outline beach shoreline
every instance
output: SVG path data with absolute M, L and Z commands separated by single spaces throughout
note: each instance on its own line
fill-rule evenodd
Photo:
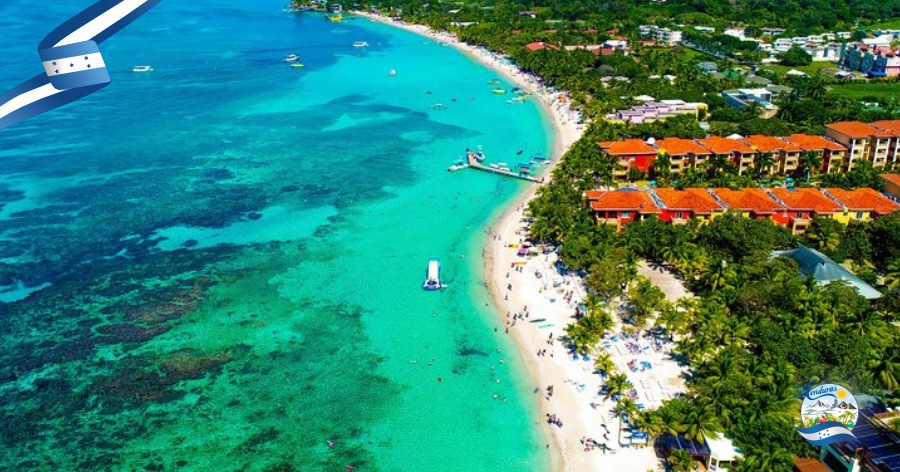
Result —
M 356 15 L 381 23 L 393 26 L 449 45 L 476 61 L 496 72 L 537 99 L 544 115 L 551 122 L 553 137 L 553 150 L 544 176 L 548 178 L 562 156 L 582 135 L 584 126 L 577 123 L 576 113 L 569 109 L 567 97 L 562 93 L 548 90 L 538 83 L 536 78 L 501 60 L 500 56 L 478 47 L 463 43 L 448 33 L 434 31 L 426 26 L 395 21 L 365 12 L 351 12 Z M 535 419 L 547 446 L 551 470 L 555 471 L 572 470 L 596 470 L 595 466 L 585 467 L 584 462 L 571 458 L 573 450 L 581 451 L 581 445 L 574 449 L 560 429 L 545 421 L 541 400 L 534 400 L 539 413 Z M 503 326 L 508 323 L 503 313 L 514 312 L 513 302 L 504 298 L 501 285 L 504 279 L 504 266 L 509 265 L 493 237 L 486 240 L 483 264 L 483 274 L 486 287 L 491 295 L 498 320 Z M 520 330 L 509 330 L 529 382 L 539 387 L 548 383 L 547 379 L 557 377 L 546 373 L 542 367 L 529 353 L 534 349 L 537 340 Z M 506 207 L 501 214 L 490 226 L 489 235 L 506 235 L 513 232 L 528 201 L 534 197 L 538 185 L 532 185 Z M 576 416 L 569 415 L 571 423 L 580 421 Z

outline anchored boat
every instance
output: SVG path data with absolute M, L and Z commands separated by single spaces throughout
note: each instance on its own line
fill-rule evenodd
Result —
M 440 259 L 432 257 L 428 259 L 428 261 L 425 280 L 422 285 L 423 290 L 434 291 L 444 288 L 440 280 Z

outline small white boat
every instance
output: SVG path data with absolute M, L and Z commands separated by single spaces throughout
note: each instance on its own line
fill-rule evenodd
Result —
M 152 66 L 148 65 L 137 65 L 133 67 L 133 72 L 138 73 L 148 72 L 152 72 L 154 70 Z
M 464 169 L 469 167 L 469 165 L 464 163 L 460 163 L 449 166 L 447 170 L 450 172 L 453 172 L 459 170 Z
M 287 55 L 284 59 L 285 62 L 294 62 L 298 60 L 299 58 L 299 56 L 295 54 L 289 54 L 291 55 Z
M 362 48 L 369 47 L 369 43 L 365 41 L 357 41 L 353 43 L 353 47 L 356 48 Z
M 389 72 L 390 77 L 391 76 L 395 76 L 397 73 L 395 69 L 391 69 Z
M 490 167 L 494 169 L 498 169 L 500 168 L 498 164 L 491 163 L 493 164 L 489 164 L 489 168 Z
M 428 261 L 425 280 L 422 285 L 423 290 L 434 291 L 444 288 L 440 280 L 440 259 L 433 257 L 428 259 Z
M 300 69 L 305 67 L 305 65 L 301 63 L 297 62 L 295 62 L 290 64 L 290 67 L 296 69 Z

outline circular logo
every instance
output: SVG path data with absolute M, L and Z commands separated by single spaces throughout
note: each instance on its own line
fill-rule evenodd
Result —
M 801 420 L 804 428 L 809 428 L 822 423 L 831 422 L 838 422 L 844 425 L 848 430 L 852 430 L 856 424 L 859 415 L 858 404 L 854 396 L 845 388 L 836 384 L 821 384 L 811 389 L 804 398 L 801 407 Z

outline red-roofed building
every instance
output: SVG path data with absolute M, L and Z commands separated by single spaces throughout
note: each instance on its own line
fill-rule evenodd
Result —
M 803 233 L 807 230 L 813 217 L 831 217 L 842 212 L 842 206 L 817 189 L 805 188 L 796 189 L 774 188 L 765 191 L 772 197 L 786 210 L 782 218 L 795 234 Z
M 705 189 L 691 188 L 680 190 L 668 188 L 659 188 L 648 192 L 658 197 L 661 211 L 659 217 L 664 221 L 676 224 L 682 224 L 693 218 L 708 220 L 724 212 L 725 208 L 709 193 Z
M 884 181 L 884 190 L 891 195 L 896 198 L 900 199 L 900 174 L 883 174 L 882 177 Z
M 830 138 L 846 146 L 849 150 L 848 169 L 855 167 L 855 161 L 859 159 L 869 160 L 876 168 L 884 166 L 887 161 L 888 151 L 893 135 L 889 132 L 858 121 L 850 121 L 834 123 L 827 125 L 825 135 Z
M 787 173 L 796 171 L 799 166 L 799 161 L 801 150 L 799 147 L 780 139 L 774 137 L 758 135 L 753 135 L 740 140 L 761 154 L 769 154 L 775 162 L 773 166 L 766 170 L 770 173 Z
M 814 458 L 800 458 L 794 455 L 793 462 L 793 472 L 834 472 L 833 470 L 819 460 Z
M 651 215 L 659 214 L 660 210 L 646 192 L 637 190 L 617 190 L 613 191 L 586 191 L 589 206 L 598 222 L 615 225 L 617 229 L 628 222 L 639 221 Z
M 531 52 L 534 52 L 542 50 L 560 50 L 556 45 L 546 43 L 542 41 L 532 42 L 525 46 L 526 49 Z
M 883 131 L 890 133 L 892 136 L 888 149 L 888 154 L 887 158 L 888 162 L 896 162 L 900 161 L 900 120 L 887 120 L 883 121 L 877 121 L 870 124 L 874 127 Z
M 821 170 L 827 173 L 838 172 L 842 170 L 845 163 L 848 150 L 845 146 L 821 136 L 808 135 L 804 134 L 794 134 L 780 139 L 782 139 L 798 147 L 804 152 L 812 152 L 819 156 L 822 162 Z
M 708 161 L 708 158 L 713 155 L 711 151 L 692 140 L 677 138 L 666 138 L 655 141 L 655 145 L 660 153 L 669 156 L 671 163 L 670 169 L 672 173 L 678 173 L 687 167 L 691 167 L 695 168 Z
M 888 214 L 900 209 L 900 205 L 883 195 L 877 191 L 870 188 L 862 188 L 854 190 L 847 190 L 836 188 L 829 188 L 824 190 L 824 193 L 843 204 L 844 208 L 842 215 L 834 217 L 846 223 L 852 220 L 867 220 Z
M 608 156 L 615 158 L 621 167 L 613 171 L 615 177 L 623 178 L 627 176 L 629 170 L 635 168 L 643 172 L 648 172 L 654 161 L 657 155 L 657 151 L 651 146 L 642 140 L 638 139 L 630 139 L 622 141 L 608 141 L 598 143 L 602 152 Z
M 724 188 L 716 188 L 711 191 L 724 203 L 728 210 L 739 212 L 742 216 L 755 219 L 771 219 L 777 223 L 785 225 L 788 223 L 785 218 L 784 207 L 767 193 L 762 189 L 754 188 L 735 190 Z
M 707 148 L 715 155 L 724 157 L 734 164 L 737 169 L 739 174 L 749 171 L 753 165 L 756 151 L 749 146 L 735 139 L 714 136 L 707 138 L 696 141 Z

